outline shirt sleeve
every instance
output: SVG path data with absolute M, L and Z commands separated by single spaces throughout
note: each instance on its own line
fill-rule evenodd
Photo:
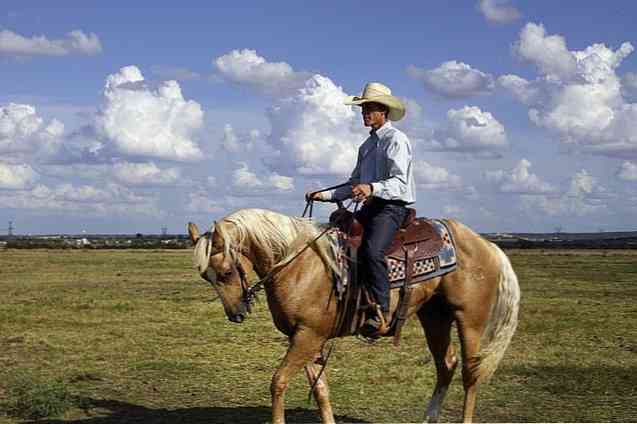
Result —
M 402 134 L 396 134 L 389 143 L 386 151 L 387 179 L 380 180 L 371 184 L 373 189 L 372 196 L 378 197 L 387 200 L 398 200 L 403 199 L 408 190 L 408 177 L 412 161 L 412 156 L 411 147 L 407 138 Z
M 353 197 L 352 190 L 352 186 L 358 184 L 360 180 L 361 155 L 360 148 L 359 150 L 356 165 L 350 177 L 345 186 L 332 190 L 323 193 L 324 200 L 333 201 L 342 201 Z

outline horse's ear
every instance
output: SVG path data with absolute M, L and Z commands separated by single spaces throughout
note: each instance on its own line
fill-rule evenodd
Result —
M 196 243 L 200 236 L 198 228 L 195 223 L 189 222 L 187 227 L 190 239 L 194 245 Z

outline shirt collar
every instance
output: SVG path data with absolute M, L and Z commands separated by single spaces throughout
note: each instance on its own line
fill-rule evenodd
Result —
M 370 135 L 375 135 L 380 139 L 388 130 L 392 128 L 392 124 L 388 119 L 383 126 L 376 130 L 372 130 L 370 131 Z

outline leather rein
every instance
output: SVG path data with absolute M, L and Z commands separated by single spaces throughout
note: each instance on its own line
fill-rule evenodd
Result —
M 248 312 L 251 312 L 251 307 L 257 298 L 257 293 L 264 289 L 264 284 L 271 279 L 275 272 L 279 271 L 283 267 L 291 263 L 313 244 L 327 233 L 332 227 L 328 226 L 312 240 L 306 243 L 304 247 L 301 249 L 281 267 L 272 270 L 262 278 L 256 281 L 251 287 L 247 280 L 247 274 L 239 259 L 240 252 L 236 251 L 232 253 L 234 257 L 234 267 L 239 275 L 242 292 L 242 301 L 245 305 Z M 312 218 L 313 206 L 314 201 L 312 197 L 314 194 L 331 190 L 349 185 L 351 184 L 348 182 L 322 189 L 311 193 L 306 200 L 306 204 L 302 216 L 305 218 L 309 208 L 308 218 Z M 343 208 L 343 203 L 337 200 L 338 207 Z

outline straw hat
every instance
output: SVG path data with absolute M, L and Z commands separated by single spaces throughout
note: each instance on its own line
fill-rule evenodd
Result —
M 405 106 L 398 98 L 391 95 L 391 90 L 386 86 L 380 83 L 374 82 L 369 82 L 365 87 L 361 96 L 348 96 L 345 101 L 345 105 L 355 105 L 360 106 L 365 103 L 372 102 L 383 104 L 389 108 L 388 118 L 393 121 L 397 121 L 403 118 L 405 114 Z

